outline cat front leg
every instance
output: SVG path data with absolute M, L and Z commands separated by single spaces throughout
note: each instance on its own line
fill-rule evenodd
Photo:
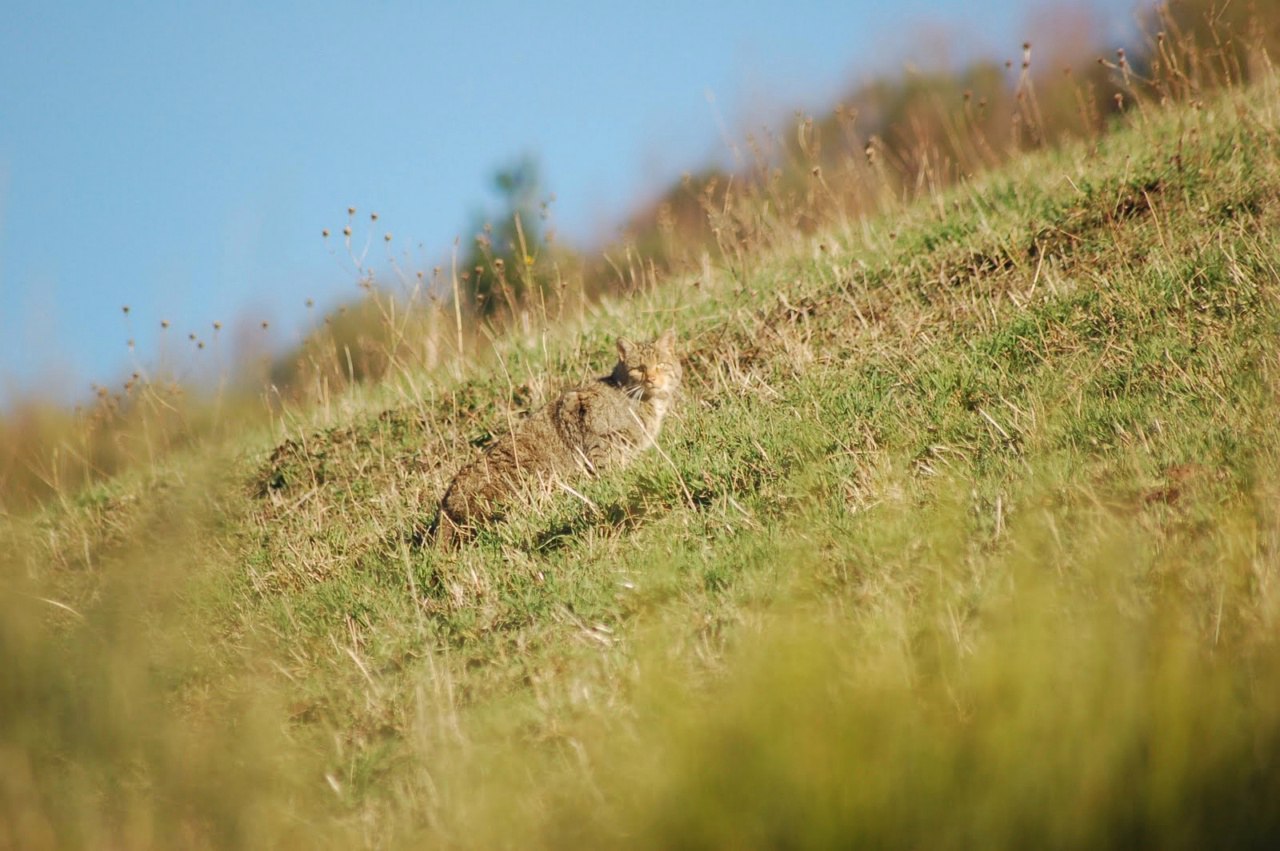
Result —
M 627 431 L 613 431 L 598 435 L 585 446 L 583 454 L 590 472 L 596 474 L 608 469 L 624 465 L 633 453 L 633 436 Z

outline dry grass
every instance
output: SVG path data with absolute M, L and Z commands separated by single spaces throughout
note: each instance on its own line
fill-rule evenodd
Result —
M 383 378 L 362 384 L 325 372 L 333 347 L 314 349 L 318 392 L 266 406 L 262 426 L 134 460 L 93 487 L 59 481 L 52 503 L 3 523 L 0 658 L 0 847 L 773 846 L 1269 846 L 1280 833 L 1280 626 L 1276 334 L 1280 329 L 1280 95 L 1268 77 L 1206 98 L 1193 88 L 1144 101 L 1115 133 L 1024 155 L 953 185 L 925 180 L 913 204 L 865 158 L 860 177 L 881 215 L 808 196 L 711 195 L 707 214 L 723 243 L 685 275 L 657 284 L 656 266 L 619 264 L 628 294 L 516 313 L 457 343 L 458 316 L 440 303 L 408 316 L 385 300 L 374 308 L 391 335 L 425 345 L 414 323 L 427 316 L 436 350 L 388 348 Z M 407 547 L 404 533 L 427 515 L 459 460 L 511 420 L 605 363 L 615 333 L 647 334 L 674 324 L 685 344 L 686 391 L 656 454 L 486 530 L 473 546 L 448 557 Z M 967 129 L 972 152 L 995 143 Z

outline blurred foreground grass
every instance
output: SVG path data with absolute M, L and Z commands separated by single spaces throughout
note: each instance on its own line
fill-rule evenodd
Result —
M 880 219 L 794 239 L 789 246 L 597 308 L 580 326 L 515 332 L 495 344 L 495 364 L 399 378 L 323 409 L 300 410 L 230 446 L 195 447 L 2 524 L 0 622 L 0 845 L 12 847 L 740 847 L 1273 847 L 1280 839 L 1280 573 L 1277 360 L 1280 235 L 1280 99 L 1271 81 L 1203 104 L 1140 111 L 1103 143 L 1035 155 Z M 659 454 L 514 517 L 456 556 L 414 551 L 399 543 L 475 443 L 607 360 L 613 334 L 645 335 L 671 323 L 685 340 L 687 390 Z

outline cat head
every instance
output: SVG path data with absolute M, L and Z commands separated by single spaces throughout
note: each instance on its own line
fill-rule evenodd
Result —
M 667 328 L 655 341 L 638 343 L 622 337 L 617 340 L 619 361 L 614 371 L 614 379 L 629 392 L 645 400 L 670 396 L 679 385 L 682 377 L 682 370 L 675 348 L 675 331 Z

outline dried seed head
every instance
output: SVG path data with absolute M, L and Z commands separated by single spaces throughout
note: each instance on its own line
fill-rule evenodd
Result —
M 261 322 L 261 328 L 266 331 L 269 327 L 269 322 L 265 320 Z
M 379 217 L 377 212 L 372 212 L 370 215 L 371 221 L 377 221 Z
M 322 231 L 322 238 L 326 238 L 326 239 L 330 236 L 330 232 L 328 228 L 324 228 Z
M 122 310 L 123 314 L 127 316 L 130 312 L 130 308 L 129 305 L 124 305 L 123 307 L 122 305 Z
M 162 329 L 168 329 L 170 326 L 170 322 L 166 319 L 162 319 L 160 324 Z
M 213 321 L 212 325 L 215 332 L 220 331 L 222 327 L 222 323 L 219 321 Z
M 384 241 L 389 243 L 392 239 L 392 234 L 389 232 L 384 235 Z
M 352 230 L 349 226 L 345 226 L 343 230 L 344 236 L 349 237 L 351 236 Z
M 357 209 L 353 206 L 349 206 L 347 209 L 348 215 L 352 216 L 355 214 L 356 210 Z
M 314 308 L 314 300 L 311 298 L 307 298 L 305 302 L 305 306 L 309 309 Z

